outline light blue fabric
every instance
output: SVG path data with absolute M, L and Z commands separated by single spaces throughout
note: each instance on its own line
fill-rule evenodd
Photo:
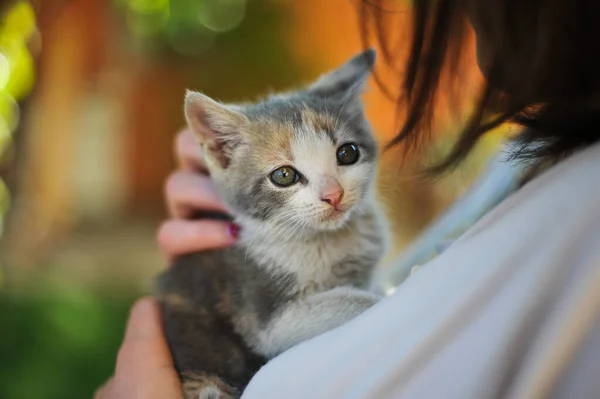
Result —
M 381 286 L 380 290 L 387 292 L 403 282 L 409 276 L 412 267 L 422 265 L 441 253 L 447 248 L 472 225 L 518 188 L 524 174 L 524 166 L 507 161 L 506 156 L 503 152 L 492 160 L 485 171 L 469 191 L 429 227 L 422 233 L 420 237 L 401 254 L 389 268 L 385 268 L 377 279 L 377 285 Z

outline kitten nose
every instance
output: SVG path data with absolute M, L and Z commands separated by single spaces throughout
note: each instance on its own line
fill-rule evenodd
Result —
M 330 189 L 323 192 L 321 196 L 322 201 L 327 203 L 333 207 L 337 208 L 341 201 L 345 190 L 338 185 L 337 187 L 333 187 Z

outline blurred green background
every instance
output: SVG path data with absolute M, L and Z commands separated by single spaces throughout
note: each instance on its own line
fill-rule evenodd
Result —
M 358 26 L 359 15 L 365 12 L 357 1 L 345 0 L 34 0 L 30 1 L 0 1 L 0 271 L 0 399 L 62 399 L 92 397 L 94 390 L 111 375 L 131 301 L 149 291 L 153 277 L 165 263 L 155 243 L 155 230 L 165 214 L 163 202 L 163 181 L 176 165 L 172 150 L 174 134 L 183 126 L 182 101 L 185 88 L 198 89 L 223 101 L 251 99 L 274 90 L 293 87 L 335 66 L 363 48 Z M 480 147 L 473 158 L 449 178 L 438 182 L 425 181 L 416 174 L 415 159 L 400 157 L 398 152 L 387 153 L 381 163 L 380 194 L 394 228 L 396 253 L 466 188 L 497 144 L 494 136 Z M 367 111 L 381 143 L 391 138 L 398 125 L 395 105 L 374 84 L 366 96 Z M 438 146 L 429 151 L 433 156 L 445 150 L 457 123 L 441 111 Z M 466 57 L 465 78 L 459 85 L 465 99 L 480 79 L 472 65 L 472 57 Z M 377 73 L 393 87 L 396 83 L 393 69 L 378 62 Z M 403 27 L 410 13 L 395 13 L 389 24 Z M 441 100 L 440 110 L 447 108 Z

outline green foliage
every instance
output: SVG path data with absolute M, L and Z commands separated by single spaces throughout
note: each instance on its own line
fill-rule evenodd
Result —
M 131 301 L 127 299 L 108 299 L 73 288 L 63 286 L 61 290 L 40 295 L 21 296 L 0 294 L 0 329 L 2 333 L 0 343 L 0 399 L 75 399 L 92 397 L 94 391 L 113 373 L 116 354 L 123 336 L 123 332 Z

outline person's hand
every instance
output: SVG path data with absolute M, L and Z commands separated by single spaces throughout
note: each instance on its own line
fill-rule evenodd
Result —
M 196 211 L 207 211 L 228 212 L 207 172 L 201 153 L 200 148 L 191 130 L 186 129 L 178 134 L 175 143 L 175 150 L 180 167 L 167 180 L 165 190 L 170 219 L 164 222 L 158 231 L 158 243 L 165 254 L 169 257 L 202 250 L 222 248 L 232 244 L 236 241 L 238 230 L 237 226 L 225 221 L 207 220 L 189 220 L 190 216 Z
M 155 302 L 148 297 L 140 300 L 133 306 L 128 323 L 124 340 L 118 354 L 114 376 L 102 387 L 96 393 L 93 399 L 181 399 L 183 395 L 180 380 L 174 366 L 173 361 L 162 328 L 160 317 L 160 312 Z

